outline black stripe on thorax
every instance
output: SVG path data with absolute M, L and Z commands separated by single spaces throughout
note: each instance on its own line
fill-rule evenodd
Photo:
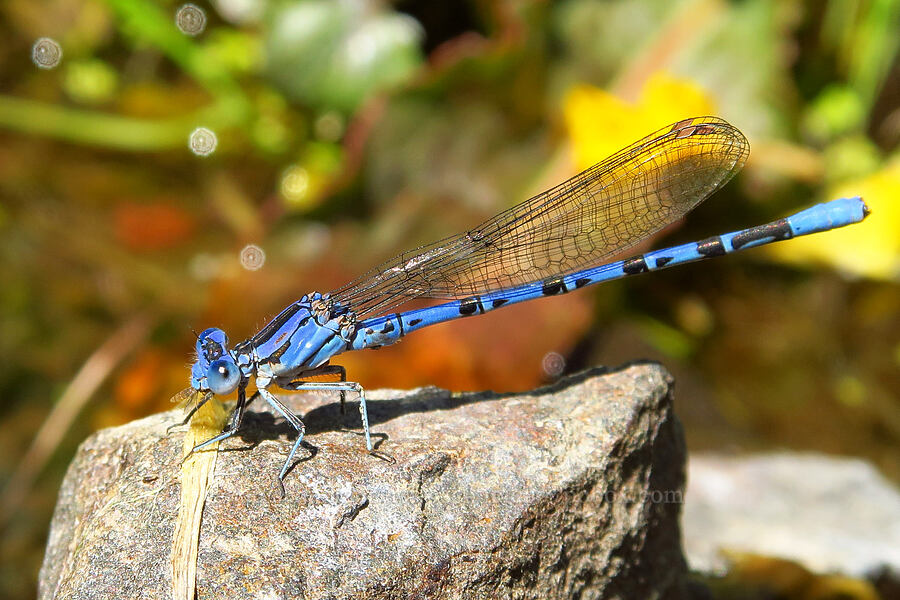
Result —
M 337 332 L 332 331 L 331 334 L 325 337 L 321 344 L 313 351 L 309 353 L 307 360 L 314 358 L 319 352 L 337 336 Z
M 258 347 L 268 342 L 290 319 L 294 317 L 301 308 L 300 303 L 294 303 L 286 308 L 252 338 L 253 345 Z M 304 324 L 309 317 L 305 317 L 300 323 L 300 325 Z
M 272 363 L 281 363 L 281 358 L 286 352 L 291 345 L 292 344 L 286 343 L 282 343 L 272 352 L 267 356 L 261 360 L 261 363 L 271 364 Z

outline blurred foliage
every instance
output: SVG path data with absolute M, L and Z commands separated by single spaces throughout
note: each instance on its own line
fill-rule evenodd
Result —
M 408 80 L 421 63 L 418 24 L 414 19 L 384 8 L 375 3 L 333 2 L 329 0 L 308 0 L 304 2 L 283 2 L 274 4 L 267 18 L 268 34 L 266 38 L 267 76 L 292 99 L 303 103 L 312 108 L 328 108 L 351 112 L 373 93 Z
M 168 399 L 186 384 L 194 330 L 216 324 L 241 340 L 303 292 L 333 289 L 401 250 L 461 231 L 667 123 L 705 111 L 724 117 L 748 134 L 753 154 L 742 175 L 694 213 L 678 233 L 654 244 L 687 240 L 763 222 L 803 206 L 842 195 L 864 194 L 874 214 L 861 226 L 507 309 L 486 317 L 429 328 L 390 348 L 340 357 L 351 377 L 369 387 L 435 384 L 455 389 L 523 390 L 546 380 L 541 359 L 551 351 L 566 357 L 568 370 L 645 358 L 661 359 L 678 379 L 678 405 L 691 447 L 750 450 L 779 446 L 865 456 L 898 480 L 900 427 L 900 245 L 900 154 L 900 67 L 897 60 L 900 0 L 786 0 L 516 1 L 218 0 L 198 3 L 209 17 L 204 33 L 190 38 L 175 28 L 174 15 L 181 3 L 168 0 L 5 0 L 0 9 L 0 273 L 0 391 L 0 481 L 7 481 L 66 384 L 113 332 L 137 313 L 149 315 L 155 326 L 136 352 L 115 358 L 111 377 L 70 431 L 58 431 L 54 459 L 6 516 L 0 556 L 0 597 L 30 597 L 59 481 L 76 446 L 92 430 L 170 408 Z M 48 36 L 63 47 L 61 64 L 40 70 L 30 60 L 33 43 Z M 187 136 L 201 126 L 216 132 L 218 147 L 208 158 L 190 153 Z M 241 267 L 239 252 L 250 242 L 266 251 L 266 265 L 253 272 Z

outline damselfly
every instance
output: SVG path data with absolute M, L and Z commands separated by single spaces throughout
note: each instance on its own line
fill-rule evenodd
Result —
M 629 146 L 556 187 L 504 211 L 473 229 L 399 255 L 337 290 L 327 294 L 311 293 L 291 304 L 255 335 L 230 347 L 226 334 L 218 328 L 207 329 L 198 336 L 189 392 L 195 409 L 213 396 L 239 392 L 229 422 L 220 434 L 194 447 L 193 452 L 234 435 L 239 428 L 248 402 L 245 391 L 252 378 L 258 390 L 249 400 L 261 396 L 293 426 L 298 435 L 278 476 L 282 482 L 302 441 L 305 429 L 301 419 L 269 390 L 273 385 L 285 390 L 331 390 L 341 392 L 341 407 L 347 391 L 358 393 L 367 450 L 372 451 L 364 389 L 357 383 L 347 381 L 344 367 L 328 364 L 331 358 L 346 351 L 386 346 L 417 330 L 433 324 L 487 312 L 531 299 L 558 295 L 601 282 L 681 264 L 860 222 L 870 213 L 861 198 L 845 198 L 821 204 L 767 224 L 595 266 L 633 246 L 683 216 L 733 177 L 746 161 L 750 148 L 741 132 L 720 118 L 703 117 L 679 121 Z M 417 297 L 447 300 L 432 307 L 397 312 L 397 307 Z M 338 376 L 340 381 L 311 381 L 319 375 Z

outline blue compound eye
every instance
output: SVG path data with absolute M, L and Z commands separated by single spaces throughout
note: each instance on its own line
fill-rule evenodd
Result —
M 240 378 L 240 371 L 233 361 L 226 359 L 220 359 L 211 363 L 207 372 L 207 380 L 209 388 L 214 394 L 223 395 L 231 393 L 238 385 Z

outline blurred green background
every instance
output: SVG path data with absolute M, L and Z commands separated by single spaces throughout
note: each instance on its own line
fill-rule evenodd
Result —
M 900 1 L 204 0 L 205 24 L 191 36 L 176 25 L 180 3 L 165 0 L 6 0 L 0 4 L 0 598 L 32 597 L 60 478 L 78 444 L 94 430 L 171 408 L 169 398 L 186 385 L 195 330 L 219 325 L 236 341 L 250 335 L 285 305 L 311 290 L 333 289 L 398 252 L 464 229 L 570 176 L 656 128 L 692 115 L 718 114 L 744 130 L 753 153 L 743 173 L 655 246 L 757 224 L 840 195 L 864 195 L 874 214 L 861 226 L 615 283 L 558 298 L 518 305 L 485 317 L 436 326 L 376 352 L 342 354 L 350 378 L 370 387 L 410 388 L 428 383 L 457 390 L 523 390 L 596 363 L 614 366 L 646 357 L 663 362 L 677 377 L 677 407 L 693 450 L 749 451 L 784 447 L 866 457 L 896 482 L 900 478 Z M 41 68 L 33 59 L 34 46 L 45 36 L 56 43 L 62 52 L 54 68 Z M 214 151 L 195 155 L 188 146 L 192 131 L 201 126 L 216 135 Z M 38 61 L 53 59 L 53 42 L 40 42 Z

